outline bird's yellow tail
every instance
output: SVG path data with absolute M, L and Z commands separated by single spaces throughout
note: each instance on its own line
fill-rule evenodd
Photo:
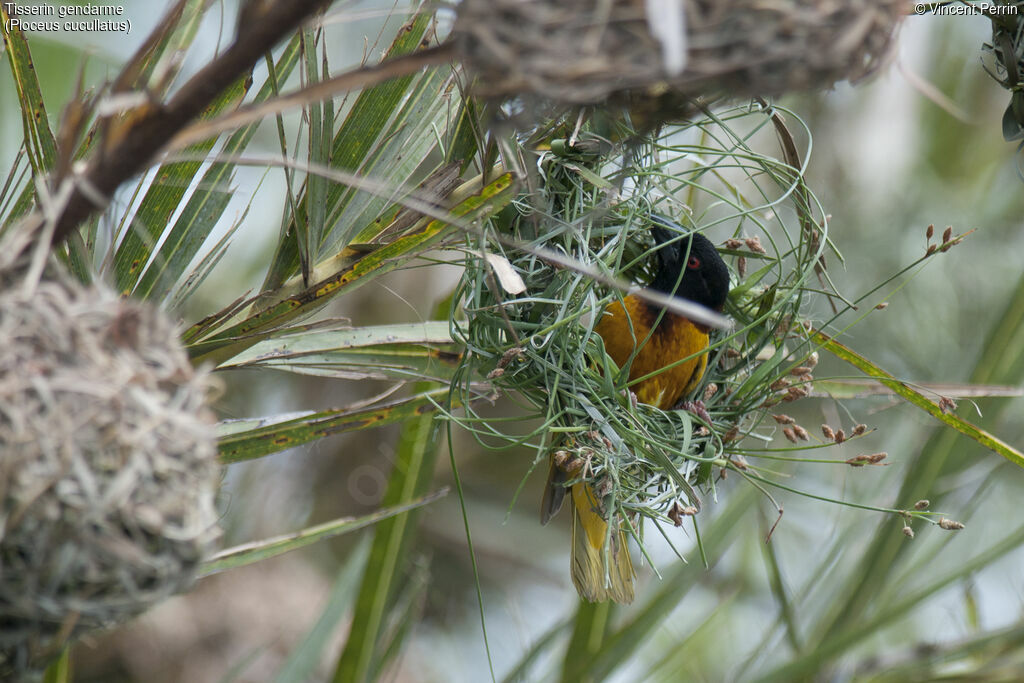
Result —
M 571 561 L 571 575 L 580 597 L 591 602 L 612 601 L 623 604 L 630 604 L 634 598 L 634 581 L 635 575 L 628 549 L 626 535 L 621 529 L 614 530 L 610 537 L 611 548 L 605 548 L 608 526 L 598 511 L 596 498 L 591 488 L 581 483 L 572 486 L 573 513 Z

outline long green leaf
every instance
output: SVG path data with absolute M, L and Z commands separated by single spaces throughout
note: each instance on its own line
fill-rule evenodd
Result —
M 600 651 L 613 627 L 611 623 L 615 610 L 614 604 L 610 602 L 590 603 L 580 600 L 576 613 L 572 634 L 563 661 L 561 680 L 567 682 L 579 680 L 580 663 L 592 660 Z
M 459 349 L 450 337 L 448 323 L 444 321 L 425 322 L 368 327 L 303 331 L 276 336 L 253 346 L 218 368 L 223 369 L 246 367 L 265 367 L 309 375 L 353 379 L 376 378 L 393 378 L 409 380 L 428 378 L 438 381 L 449 381 L 460 357 Z
M 810 637 L 805 658 L 814 657 L 817 643 L 844 637 L 848 630 L 856 628 L 900 564 L 899 560 L 910 552 L 910 546 L 902 534 L 894 532 L 891 522 L 887 520 L 881 522 L 857 565 L 849 570 L 851 579 L 843 590 L 832 590 L 833 603 L 821 610 L 824 616 L 804 631 Z M 986 338 L 986 344 L 969 379 L 971 384 L 1020 384 L 1024 377 L 1024 277 L 1020 277 L 1014 292 L 996 320 L 994 328 Z M 936 488 L 940 479 L 953 476 L 967 467 L 970 461 L 962 456 L 963 450 L 958 432 L 946 429 L 936 431 L 923 446 L 915 459 L 907 464 L 907 470 L 914 474 L 906 477 L 896 500 L 911 501 L 928 498 L 937 506 L 944 496 Z M 1006 401 L 990 402 L 984 408 L 986 424 L 996 424 L 1008 405 Z M 828 663 L 818 660 L 818 666 L 823 667 Z
M 928 413 L 940 421 L 997 453 L 1016 465 L 1024 468 L 1024 454 L 993 435 L 953 414 L 944 412 L 939 405 L 906 384 L 900 381 L 867 359 L 822 333 L 816 332 L 813 339 L 830 352 L 854 366 L 866 374 L 877 379 L 883 384 L 905 400 Z
M 699 651 L 712 651 L 721 641 L 720 631 L 715 631 L 733 612 L 732 608 L 737 601 L 738 591 L 716 598 L 715 606 L 698 626 L 685 637 L 681 639 L 673 638 L 669 647 L 665 649 L 663 657 L 642 675 L 642 680 L 657 681 L 683 681 L 709 677 L 700 665 L 707 660 L 693 654 Z M 731 675 L 731 680 L 741 680 Z
M 9 14 L 4 4 L 0 2 L 0 29 L 21 108 L 25 146 L 33 177 L 42 178 L 55 166 L 57 155 L 56 140 L 50 127 L 48 117 L 27 39 L 19 27 L 11 27 Z M 12 221 L 30 210 L 34 200 L 35 186 L 28 182 L 8 216 L 8 220 Z
M 219 368 L 235 367 L 283 357 L 295 358 L 312 353 L 321 353 L 327 350 L 339 350 L 393 344 L 452 344 L 448 321 L 429 321 L 420 323 L 402 323 L 354 328 L 346 326 L 303 326 L 283 332 L 253 346 L 234 357 Z
M 767 673 L 757 679 L 763 683 L 786 683 L 790 681 L 812 679 L 812 673 L 857 643 L 875 635 L 885 626 L 893 623 L 907 614 L 914 608 L 939 591 L 973 573 L 984 569 L 1000 558 L 1024 545 L 1024 526 L 1021 526 L 983 552 L 954 566 L 950 572 L 885 605 L 875 614 L 816 646 L 813 652 Z
M 556 644 L 563 632 L 568 631 L 575 621 L 575 614 L 573 617 L 556 623 L 532 643 L 530 647 L 515 665 L 503 678 L 503 683 L 517 683 L 521 681 L 532 680 L 526 676 L 540 657 Z
M 246 364 L 242 367 L 261 367 L 310 376 L 351 380 L 374 379 L 392 379 L 402 381 L 428 380 L 439 382 L 449 382 L 454 374 L 460 357 L 459 349 L 454 345 L 442 348 L 418 344 L 388 344 L 349 350 L 330 350 L 293 357 L 273 358 Z
M 58 156 L 56 139 L 49 125 L 48 117 L 28 43 L 21 29 L 10 25 L 6 7 L 0 6 L 0 30 L 14 79 L 21 108 L 24 134 L 24 144 L 34 180 L 40 181 L 56 169 Z M 73 273 L 85 283 L 92 279 L 88 267 L 89 258 L 80 239 L 70 240 L 56 253 L 67 261 Z M 30 182 L 25 185 L 8 215 L 8 226 L 15 219 L 27 213 L 35 202 L 36 183 Z
M 134 291 L 136 297 L 162 300 L 185 272 L 223 214 L 231 198 L 229 187 L 236 164 L 215 161 L 208 168 L 173 226 L 168 232 L 152 262 L 139 281 Z M 292 39 L 279 56 L 274 69 L 253 99 L 254 103 L 264 101 L 276 94 L 274 78 L 282 81 L 288 78 L 298 63 L 300 52 L 298 35 Z M 220 152 L 225 155 L 235 155 L 245 150 L 255 135 L 259 124 L 250 124 L 233 133 L 226 141 Z
M 387 669 L 401 655 L 406 638 L 421 621 L 426 602 L 425 597 L 430 584 L 429 564 L 421 563 L 412 563 L 389 609 L 378 647 L 378 656 L 369 675 L 370 680 L 380 680 Z
M 1018 679 L 1024 667 L 1024 623 L 1018 621 L 1005 628 L 984 632 L 976 637 L 951 644 L 935 644 L 926 648 L 914 643 L 911 651 L 900 657 L 894 657 L 896 664 L 886 660 L 878 660 L 876 665 L 863 673 L 860 680 L 872 683 L 904 683 L 908 681 L 932 681 L 949 680 L 951 671 L 963 672 L 965 678 L 968 674 L 973 681 L 1010 681 Z
M 300 260 L 304 280 L 308 282 L 312 265 L 316 259 L 326 226 L 326 199 L 329 181 L 320 174 L 311 173 L 306 180 L 304 220 L 296 224 L 302 226 L 304 234 L 298 236 L 300 244 Z M 313 103 L 307 106 L 309 140 L 308 156 L 310 163 L 330 168 L 331 141 L 333 130 L 333 109 L 329 98 L 323 104 Z M 304 33 L 306 73 L 310 83 L 328 78 L 326 56 L 324 56 L 324 73 L 319 72 L 315 36 L 311 30 Z
M 152 252 L 168 227 L 170 217 L 176 210 L 202 164 L 197 160 L 162 165 L 157 170 L 132 218 L 127 234 L 115 250 L 113 264 L 114 282 L 123 294 L 131 293 L 142 274 Z M 176 7 L 183 14 L 165 17 L 164 21 L 172 21 L 176 25 L 162 29 L 163 33 L 148 55 L 138 55 L 139 63 L 127 65 L 121 77 L 128 81 L 121 85 L 131 85 L 138 88 L 149 87 L 149 79 L 168 49 L 182 54 L 191 44 L 197 34 L 204 9 L 202 3 L 188 2 Z M 224 110 L 244 96 L 245 86 L 242 78 L 225 91 L 203 116 L 208 117 Z M 166 65 L 171 70 L 164 74 L 160 83 L 154 84 L 150 97 L 160 97 L 165 93 L 181 65 L 173 62 Z M 215 141 L 211 140 L 190 147 L 185 153 L 202 156 L 211 149 Z
M 42 678 L 42 683 L 70 683 L 72 680 L 72 669 L 70 659 L 70 647 L 66 646 L 56 660 L 48 666 Z
M 337 269 L 332 275 L 294 294 L 289 295 L 212 337 L 190 344 L 189 352 L 195 363 L 211 362 L 217 364 L 229 359 L 267 337 L 267 331 L 280 327 L 297 318 L 313 313 L 338 294 L 363 285 L 380 275 L 390 272 L 429 249 L 456 230 L 453 224 L 437 219 L 425 219 L 422 227 L 368 253 L 347 250 L 341 255 Z M 464 199 L 449 211 L 452 216 L 465 220 L 479 220 L 500 211 L 513 197 L 512 177 L 508 174 L 503 174 L 476 193 Z M 186 331 L 186 339 L 192 336 Z
M 310 527 L 297 532 L 242 545 L 222 551 L 209 560 L 203 563 L 199 572 L 200 576 L 206 576 L 259 562 L 312 544 L 366 527 L 424 506 L 448 494 L 448 489 L 442 489 L 437 492 L 384 508 L 374 513 L 357 518 L 343 518 Z
M 394 517 L 377 527 L 371 554 L 360 590 L 353 621 L 359 628 L 352 630 L 337 665 L 333 680 L 337 683 L 356 683 L 370 680 L 379 669 L 384 653 L 380 647 L 385 618 L 401 585 L 401 574 L 416 527 L 417 515 L 407 514 Z M 384 499 L 385 506 L 397 505 L 422 494 L 430 484 L 437 457 L 441 423 L 428 414 L 408 421 L 402 430 L 395 462 Z
M 437 130 L 444 130 L 450 113 L 448 103 L 440 93 L 448 77 L 444 72 L 434 69 L 426 72 L 414 81 L 407 96 L 384 137 L 364 160 L 359 169 L 360 173 L 377 179 L 390 187 L 401 188 L 415 185 L 441 165 L 443 159 L 438 150 Z M 363 227 L 369 225 L 393 204 L 395 198 L 347 188 L 351 196 L 330 215 L 329 224 L 337 227 L 325 236 L 320 254 L 331 253 L 348 244 Z
M 13 217 L 12 212 L 15 194 L 18 192 L 18 188 L 27 189 L 28 184 L 26 180 L 30 177 L 30 167 L 27 163 L 27 156 L 23 142 L 18 150 L 13 162 L 9 168 L 5 179 L 0 187 L 0 235 Z
M 355 596 L 355 588 L 368 560 L 371 538 L 365 534 L 348 554 L 335 580 L 330 594 L 317 622 L 299 645 L 289 655 L 286 661 L 274 678 L 274 683 L 300 683 L 314 679 L 323 657 L 323 653 L 328 646 L 343 618 L 350 608 Z
M 114 261 L 114 283 L 120 293 L 126 295 L 132 292 L 141 277 L 153 251 L 161 240 L 172 215 L 179 207 L 189 187 L 202 167 L 202 160 L 163 163 L 157 170 L 154 178 L 139 206 L 123 240 L 116 250 Z M 225 89 L 200 118 L 211 118 L 238 103 L 245 94 L 247 78 L 240 78 L 229 88 Z M 183 154 L 193 157 L 203 157 L 213 148 L 217 139 L 210 139 L 188 147 Z M 210 189 L 223 193 L 221 183 Z
M 28 158 L 35 176 L 43 177 L 55 167 L 57 156 L 57 146 L 55 137 L 49 126 L 49 121 L 41 90 L 26 37 L 19 27 L 11 25 L 11 19 L 4 3 L 0 3 L 0 30 L 21 106 L 22 118 Z
M 385 133 L 396 109 L 401 105 L 414 75 L 392 80 L 361 92 L 334 137 L 331 161 L 333 167 L 352 172 L 358 172 L 369 153 Z M 297 238 L 297 223 L 307 220 L 305 216 L 294 217 L 282 226 L 281 239 L 264 283 L 263 290 L 275 290 L 295 274 L 300 265 Z M 431 20 L 430 14 L 420 13 L 401 28 L 386 54 L 391 57 L 413 52 L 419 47 Z M 326 201 L 328 225 L 340 209 L 343 196 L 351 196 L 348 188 L 335 185 L 328 190 Z M 296 202 L 300 210 L 304 210 L 306 203 L 303 197 Z
M 298 417 L 289 417 L 279 421 L 273 419 L 251 420 L 235 420 L 220 423 L 218 444 L 221 463 L 228 464 L 259 458 L 339 433 L 367 429 L 400 422 L 434 414 L 437 402 L 447 396 L 448 388 L 421 393 L 409 398 L 370 408 L 326 410 Z

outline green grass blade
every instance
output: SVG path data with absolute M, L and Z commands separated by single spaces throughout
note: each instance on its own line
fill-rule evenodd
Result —
M 417 514 L 405 514 L 390 519 L 377 527 L 370 558 L 362 582 L 352 622 L 360 626 L 352 630 L 337 664 L 333 680 L 339 683 L 368 681 L 378 669 L 383 654 L 380 641 L 386 616 L 400 587 L 409 547 L 416 530 Z M 395 462 L 383 502 L 387 506 L 398 505 L 422 494 L 430 484 L 438 453 L 440 423 L 430 413 L 407 421 L 401 433 Z
M 988 631 L 977 637 L 961 641 L 949 646 L 935 644 L 925 648 L 914 646 L 913 650 L 898 658 L 898 663 L 885 662 L 883 671 L 878 668 L 884 665 L 882 661 L 861 674 L 859 680 L 874 683 L 904 683 L 908 681 L 931 681 L 950 680 L 949 672 L 954 671 L 970 672 L 971 681 L 1010 681 L 1018 679 L 1024 667 L 1024 625 L 1019 621 L 1010 626 L 996 631 Z
M 503 679 L 503 683 L 517 683 L 522 681 L 535 680 L 527 677 L 527 675 L 537 659 L 558 642 L 560 636 L 572 626 L 574 621 L 574 617 L 558 622 L 536 640 Z
M 446 147 L 446 161 L 460 162 L 464 171 L 479 149 L 479 144 L 485 134 L 479 127 L 479 121 L 485 120 L 481 105 L 475 100 L 471 98 L 461 98 L 459 105 L 459 113 L 449 131 L 450 140 Z
M 187 190 L 202 167 L 202 160 L 167 163 L 160 166 L 115 254 L 113 270 L 115 286 L 121 294 L 127 295 L 132 292 L 141 277 L 153 251 L 161 240 L 172 216 L 184 198 Z M 202 120 L 213 117 L 238 103 L 244 97 L 246 90 L 246 78 L 240 78 L 231 87 L 227 88 L 203 114 Z M 215 145 L 217 139 L 210 139 L 188 147 L 183 155 L 199 158 L 205 156 Z M 222 184 L 214 184 L 213 191 L 224 192 Z
M 437 150 L 438 142 L 435 131 L 446 127 L 450 112 L 448 103 L 439 95 L 447 79 L 447 73 L 433 68 L 414 80 L 405 99 L 388 128 L 386 134 L 363 161 L 359 169 L 360 173 L 374 178 L 388 187 L 400 188 L 414 186 L 441 165 L 444 156 Z M 328 223 L 335 227 L 324 239 L 320 254 L 332 253 L 347 245 L 363 226 L 369 225 L 392 205 L 394 197 L 373 194 L 346 187 L 349 194 L 330 215 Z
M 1000 558 L 1024 545 L 1024 527 L 1020 527 L 985 551 L 959 564 L 954 570 L 916 590 L 911 590 L 903 597 L 888 603 L 881 607 L 878 612 L 858 622 L 835 637 L 824 641 L 808 652 L 806 656 L 798 658 L 758 678 L 761 683 L 785 683 L 789 681 L 814 679 L 813 674 L 836 657 L 865 639 L 876 635 L 882 628 L 895 622 L 904 617 L 928 598 L 950 585 L 988 567 Z
M 71 683 L 72 679 L 72 670 L 70 659 L 70 647 L 65 647 L 56 661 L 52 662 L 46 669 L 42 678 L 42 683 Z
M 364 536 L 347 556 L 344 564 L 338 573 L 324 607 L 317 622 L 297 647 L 292 651 L 282 667 L 274 678 L 274 683 L 300 683 L 313 680 L 325 650 L 329 645 L 338 625 L 351 607 L 355 594 L 356 583 L 363 571 L 369 556 L 370 536 Z
M 163 300 L 183 274 L 209 236 L 211 231 L 223 214 L 231 197 L 229 190 L 235 164 L 215 161 L 205 172 L 198 186 L 189 198 L 182 212 L 160 246 L 156 255 L 135 288 L 134 295 L 141 298 Z M 300 54 L 300 42 L 297 36 L 292 39 L 279 56 L 273 71 L 253 99 L 254 103 L 265 101 L 275 94 L 275 78 L 281 81 L 287 79 L 298 63 Z M 225 155 L 236 155 L 245 150 L 255 135 L 259 124 L 250 124 L 230 135 L 220 151 Z
M 370 673 L 370 680 L 379 680 L 392 662 L 399 657 L 407 637 L 420 622 L 425 604 L 425 597 L 429 584 L 429 565 L 417 564 L 411 567 L 411 575 L 405 580 L 390 609 L 386 619 L 384 632 L 380 642 L 379 657 Z
M 222 551 L 202 564 L 199 575 L 203 577 L 259 562 L 312 544 L 366 527 L 407 513 L 437 500 L 448 493 L 448 489 L 442 489 L 436 492 L 383 508 L 371 514 L 356 518 L 342 518 L 310 527 L 297 532 L 242 545 Z
M 233 236 L 242 223 L 238 221 L 212 247 L 208 248 L 196 266 L 192 268 L 187 277 L 182 279 L 170 297 L 161 299 L 165 308 L 172 311 L 182 310 L 187 306 L 196 290 L 206 279 L 225 254 Z M 153 298 L 154 294 L 150 294 L 148 298 Z
M 909 403 L 925 411 L 940 421 L 997 453 L 1019 467 L 1024 467 L 1024 454 L 988 432 L 950 413 L 946 413 L 934 402 L 919 392 L 889 374 L 867 359 L 822 333 L 816 332 L 813 339 L 824 348 L 868 375 L 875 378 Z
M 834 601 L 819 622 L 804 630 L 808 635 L 817 634 L 816 641 L 834 640 L 856 626 L 880 593 L 897 567 L 899 559 L 911 550 L 902 534 L 894 532 L 891 522 L 885 519 L 879 526 L 856 567 L 850 570 L 853 578 L 844 590 L 834 592 Z M 1022 277 L 992 331 L 969 379 L 972 384 L 1002 384 L 1017 385 L 1024 381 L 1024 277 Z M 943 429 L 937 431 L 923 446 L 917 457 L 907 464 L 907 470 L 914 475 L 906 477 L 896 500 L 910 502 L 925 498 L 931 499 L 933 505 L 938 505 L 942 497 L 935 488 L 940 478 L 954 475 L 968 466 L 969 462 L 964 456 L 958 431 Z M 1007 401 L 986 401 L 983 405 L 986 424 L 996 424 L 1008 405 Z
M 24 143 L 22 143 L 19 148 L 3 182 L 0 188 L 0 235 L 10 219 L 15 195 L 19 192 L 19 188 L 26 189 L 26 180 L 29 176 L 30 170 L 27 160 Z
M 439 347 L 432 345 L 398 343 L 363 347 L 351 350 L 339 350 L 329 349 L 322 352 L 289 357 L 273 358 L 246 363 L 244 367 L 261 367 L 290 372 L 301 375 L 350 380 L 373 379 L 392 379 L 402 381 L 427 380 L 441 382 L 449 382 L 454 374 L 460 358 L 459 348 L 454 345 Z M 233 364 L 225 367 L 243 367 Z
M 49 126 L 49 121 L 28 43 L 24 33 L 19 27 L 12 27 L 6 6 L 0 2 L 0 30 L 21 106 L 24 135 L 28 157 L 34 176 L 43 177 L 55 167 L 57 156 L 57 146 L 55 137 Z
M 252 364 L 261 360 L 285 357 L 298 357 L 331 349 L 347 349 L 403 343 L 412 344 L 452 344 L 448 321 L 430 321 L 419 323 L 401 323 L 353 328 L 347 326 L 343 321 L 338 325 L 323 325 L 317 324 L 292 328 L 251 347 L 219 367 L 224 368 Z
M 388 129 L 388 124 L 405 97 L 415 76 L 394 79 L 361 92 L 334 137 L 331 158 L 332 167 L 353 172 L 359 171 L 370 152 Z M 277 289 L 296 273 L 300 266 L 296 232 L 297 224 L 307 220 L 306 216 L 292 216 L 291 220 L 282 226 L 280 241 L 263 286 L 264 291 Z M 390 57 L 411 53 L 418 48 L 432 20 L 429 14 L 421 13 L 400 29 L 387 52 Z M 334 184 L 326 194 L 328 225 L 343 205 L 343 197 L 350 197 L 350 189 Z M 305 200 L 300 198 L 297 205 L 302 212 L 306 206 Z
M 376 378 L 394 378 L 407 380 L 426 378 L 438 381 L 449 381 L 460 359 L 460 348 L 452 341 L 447 321 L 427 322 L 338 329 L 303 329 L 274 337 L 255 345 L 219 367 L 225 369 L 244 367 L 263 367 L 309 375 L 353 379 Z
M 776 604 L 779 606 L 780 618 L 785 627 L 786 638 L 793 652 L 800 653 L 803 647 L 796 616 L 797 612 L 795 608 L 793 599 L 786 585 L 776 544 L 769 542 L 761 544 L 762 555 L 767 569 L 770 588 Z
M 609 601 L 597 603 L 591 603 L 580 600 L 574 621 L 573 630 L 565 655 L 560 680 L 568 683 L 581 680 L 580 672 L 581 666 L 590 661 L 598 654 L 611 630 L 611 624 L 615 610 L 614 604 Z
M 362 430 L 406 421 L 434 413 L 438 401 L 447 396 L 447 389 L 439 389 L 418 394 L 412 397 L 373 407 L 353 410 L 346 408 L 321 411 L 300 417 L 276 421 L 266 419 L 258 420 L 233 420 L 219 424 L 220 434 L 218 444 L 221 463 L 228 464 L 259 458 L 339 433 Z
M 985 344 L 971 378 L 971 384 L 995 384 L 1002 383 L 1019 386 L 1024 375 L 1024 275 L 1019 279 L 1015 291 L 998 317 L 996 326 L 986 338 Z
M 715 631 L 726 619 L 737 600 L 738 593 L 734 592 L 718 600 L 715 607 L 707 616 L 691 633 L 681 640 L 673 640 L 672 645 L 666 649 L 662 658 L 651 666 L 641 679 L 647 681 L 683 681 L 709 677 L 701 667 L 702 658 L 693 654 L 702 648 L 706 650 L 714 647 L 719 641 L 721 631 Z M 739 678 L 730 676 L 734 680 L 743 680 Z
M 10 27 L 10 17 L 4 5 L 0 2 L 0 32 L 21 107 L 25 146 L 33 177 L 41 178 L 55 167 L 57 155 L 56 140 L 49 126 L 49 121 L 27 39 L 19 27 Z M 12 221 L 28 212 L 34 203 L 35 189 L 33 183 L 27 183 L 8 215 L 8 221 Z
M 263 310 L 213 336 L 189 345 L 189 352 L 195 363 L 211 362 L 217 364 L 226 361 L 268 336 L 268 332 L 301 317 L 315 312 L 334 296 L 363 285 L 380 275 L 394 270 L 432 247 L 457 229 L 449 222 L 436 219 L 424 219 L 422 227 L 368 253 L 347 249 L 333 274 L 309 287 L 287 296 Z M 505 174 L 460 202 L 448 212 L 453 217 L 464 220 L 481 220 L 499 211 L 513 199 L 513 185 L 511 175 Z M 186 332 L 185 339 L 191 338 L 190 332 Z
M 315 261 L 325 229 L 328 180 L 320 174 L 314 173 L 307 176 L 306 182 L 304 219 L 296 225 L 303 227 L 303 234 L 297 236 L 300 244 L 300 261 L 304 281 L 308 282 L 312 266 Z M 331 141 L 333 130 L 333 110 L 329 105 L 330 99 L 321 104 L 313 103 L 307 106 L 308 126 L 308 155 L 310 163 L 325 167 L 330 167 Z M 312 31 L 307 30 L 304 34 L 304 45 L 306 72 L 309 83 L 315 83 L 322 78 L 328 78 L 326 59 L 324 55 L 324 74 L 320 73 L 316 50 L 317 42 Z

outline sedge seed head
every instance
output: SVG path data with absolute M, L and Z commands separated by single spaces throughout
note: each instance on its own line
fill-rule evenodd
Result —
M 752 236 L 744 239 L 744 241 L 748 249 L 753 252 L 759 254 L 767 254 L 766 249 L 762 245 L 758 236 Z

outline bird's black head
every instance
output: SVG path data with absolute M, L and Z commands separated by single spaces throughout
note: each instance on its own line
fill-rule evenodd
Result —
M 681 227 L 661 216 L 652 216 L 653 225 L 651 230 L 658 248 L 658 266 L 655 277 L 650 286 L 661 292 L 693 301 L 713 310 L 722 311 L 729 291 L 729 274 L 726 265 L 711 242 L 699 233 L 686 234 Z

